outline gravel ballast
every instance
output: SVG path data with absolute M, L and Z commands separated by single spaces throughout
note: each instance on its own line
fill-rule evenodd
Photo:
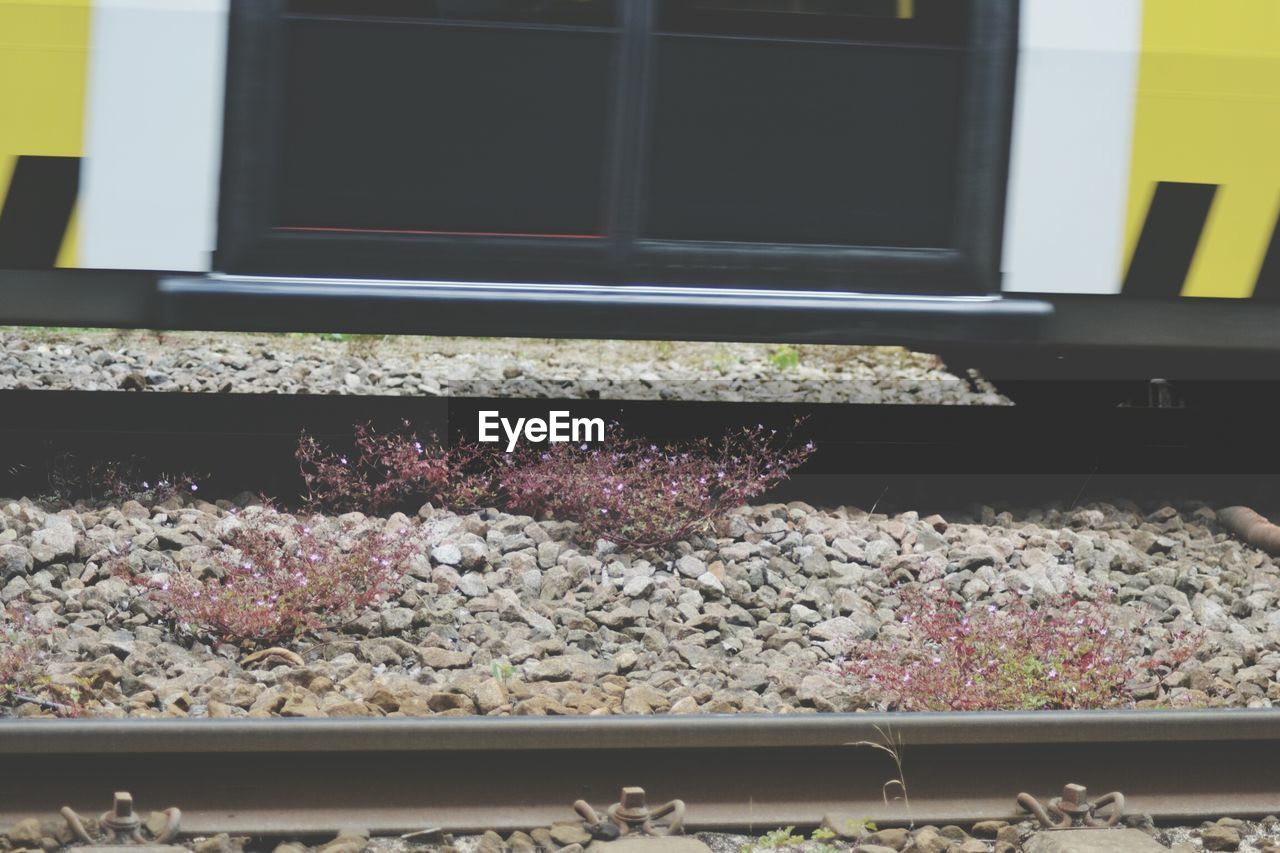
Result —
M 0 330 L 0 389 L 173 391 L 302 394 L 426 395 L 628 399 L 713 399 L 717 400 L 975 405 L 1007 405 L 1009 401 L 978 376 L 956 377 L 934 356 L 893 347 L 777 346 L 718 343 L 362 336 L 335 340 L 333 336 L 174 332 Z
M 1222 533 L 1209 507 L 1093 504 L 1069 511 L 1034 509 L 1013 513 L 984 508 L 969 518 L 870 515 L 853 507 L 822 511 L 798 502 L 738 509 L 719 523 L 716 536 L 688 542 L 661 556 L 619 552 L 606 542 L 589 549 L 573 542 L 571 525 L 491 512 L 462 516 L 423 508 L 422 518 L 367 518 L 357 513 L 314 523 L 340 525 L 349 532 L 407 530 L 419 547 L 397 598 L 364 613 L 342 630 L 290 644 L 286 654 L 247 655 L 245 649 L 213 644 L 167 622 L 140 590 L 106 570 L 113 554 L 132 549 L 130 559 L 158 573 L 199 566 L 238 523 L 233 503 L 176 499 L 150 508 L 137 503 L 49 512 L 27 499 L 0 501 L 0 600 L 27 602 L 34 622 L 53 633 L 47 672 L 54 682 L 83 688 L 86 715 L 152 717 L 619 714 L 845 711 L 878 707 L 828 666 L 848 637 L 900 637 L 902 594 L 905 588 L 946 589 L 976 604 L 1003 606 L 1019 595 L 1034 601 L 1069 592 L 1087 599 L 1112 590 L 1125 609 L 1145 608 L 1153 618 L 1143 627 L 1142 656 L 1156 656 L 1184 632 L 1203 634 L 1198 652 L 1171 672 L 1151 671 L 1130 686 L 1138 706 L 1269 707 L 1280 698 L 1280 571 L 1270 557 Z M 50 715 L 51 709 L 20 701 L 0 714 Z M 494 662 L 511 664 L 508 678 L 495 677 Z
M 346 828 L 330 841 L 275 841 L 225 834 L 179 838 L 174 849 L 186 848 L 194 853 L 239 853 L 246 850 L 271 850 L 276 853 L 553 853 L 763 853 L 770 850 L 785 853 L 1019 853 L 1045 850 L 1132 853 L 1165 849 L 1177 853 L 1273 853 L 1280 848 L 1280 823 L 1273 815 L 1256 822 L 1229 817 L 1195 826 L 1155 827 L 1147 815 L 1127 815 L 1117 828 L 1044 832 L 1031 819 L 1013 823 L 1001 820 L 988 820 L 965 826 L 958 825 L 878 828 L 860 822 L 856 828 L 828 816 L 817 833 L 796 832 L 794 827 L 780 827 L 764 835 L 711 832 L 652 837 L 630 834 L 614 841 L 593 836 L 590 826 L 570 820 L 514 832 L 453 835 L 429 828 L 399 836 L 373 836 L 359 828 Z M 53 850 L 74 840 L 64 821 L 33 817 L 16 823 L 0 836 L 0 849 Z M 146 821 L 147 828 L 164 825 L 165 815 L 154 811 Z

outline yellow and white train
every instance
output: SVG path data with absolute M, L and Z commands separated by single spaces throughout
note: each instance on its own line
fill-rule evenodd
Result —
M 1277 0 L 164 0 L 0 0 L 0 323 L 901 343 L 999 352 L 1191 354 L 1200 364 L 1280 352 L 1280 4 Z

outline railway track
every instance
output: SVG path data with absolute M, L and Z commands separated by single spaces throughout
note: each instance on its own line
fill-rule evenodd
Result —
M 890 824 L 962 823 L 1019 816 L 1014 797 L 1024 791 L 1046 799 L 1070 783 L 1086 784 L 1095 795 L 1114 790 L 1124 793 L 1126 814 L 1148 814 L 1158 822 L 1272 814 L 1280 809 L 1280 712 L 1264 711 L 1048 712 L 681 717 L 410 719 L 397 720 L 109 721 L 8 722 L 0 726 L 0 764 L 10 769 L 0 781 L 0 825 L 30 816 L 53 816 L 63 804 L 95 815 L 117 790 L 131 790 L 139 810 L 180 807 L 184 834 L 302 835 L 358 825 L 375 833 L 403 833 L 435 827 L 447 832 L 524 829 L 575 818 L 571 804 L 580 798 L 600 808 L 616 801 L 621 786 L 642 785 L 652 806 L 675 797 L 685 801 L 687 831 L 816 825 L 826 813 Z M 860 741 L 893 746 L 902 762 L 902 773 L 884 750 L 852 745 Z M 886 802 L 884 784 L 899 777 L 906 781 L 907 803 L 891 785 Z
M 355 825 L 383 835 L 434 827 L 447 832 L 525 829 L 574 818 L 575 800 L 607 807 L 625 786 L 642 786 L 653 805 L 676 797 L 685 801 L 687 830 L 764 830 L 783 825 L 813 826 L 827 813 L 891 824 L 961 823 L 1018 817 L 1017 795 L 1025 791 L 1046 800 L 1071 782 L 1126 795 L 1126 812 L 1168 822 L 1280 813 L 1280 710 L 1255 710 L 906 714 L 836 714 L 541 718 L 502 717 L 359 720 L 115 720 L 3 721 L 0 733 L 0 827 L 30 816 L 53 817 L 62 805 L 97 815 L 116 791 L 129 790 L 140 811 L 179 806 L 184 834 L 235 833 L 259 836 L 302 836 Z M 814 439 L 820 452 L 790 485 L 788 497 L 924 509 L 920 502 L 1051 496 L 1093 500 L 1109 492 L 1131 497 L 1146 490 L 1255 504 L 1265 511 L 1280 460 L 1259 451 L 1269 440 L 1265 418 L 1225 418 L 1219 410 L 914 407 L 580 400 L 39 392 L 0 393 L 0 438 L 14 464 L 0 494 L 22 492 L 51 448 L 122 457 L 141 452 L 151 464 L 214 472 L 219 495 L 245 488 L 285 494 L 297 484 L 293 454 L 299 430 L 340 440 L 357 420 L 391 424 L 408 417 L 421 430 L 454 433 L 487 407 L 519 416 L 560 408 L 624 423 L 629 430 L 661 440 L 695 437 L 758 422 L 785 428 L 801 415 L 796 440 Z M 890 784 L 905 781 L 906 799 Z

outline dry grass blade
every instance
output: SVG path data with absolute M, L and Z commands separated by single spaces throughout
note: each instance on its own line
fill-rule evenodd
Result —
M 909 828 L 914 828 L 914 820 L 912 816 L 908 790 L 906 783 L 901 752 L 902 742 L 900 737 L 894 738 L 891 727 L 882 730 L 878 725 L 874 727 L 883 739 L 883 743 L 865 740 L 850 742 L 843 744 L 856 747 L 869 747 L 884 752 L 893 760 L 898 777 L 887 781 L 882 786 L 882 797 L 886 806 L 890 804 L 889 789 L 893 786 L 897 786 L 901 793 L 901 797 L 894 797 L 893 800 L 901 799 L 908 818 Z

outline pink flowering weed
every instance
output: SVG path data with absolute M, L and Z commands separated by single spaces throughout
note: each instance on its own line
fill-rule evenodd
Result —
M 966 607 L 944 594 L 930 595 L 913 586 L 902 590 L 901 621 L 910 633 L 905 640 L 865 640 L 853 644 L 838 666 L 860 689 L 889 708 L 904 710 L 1012 710 L 1106 708 L 1134 704 L 1126 685 L 1135 676 L 1134 658 L 1140 650 L 1138 632 L 1121 627 L 1127 623 L 1118 607 L 1106 601 L 1080 601 L 1065 595 L 1034 607 L 1021 597 L 1002 609 L 990 604 Z
M 15 605 L 0 605 L 0 703 L 7 703 L 16 694 L 31 692 L 36 685 L 45 652 L 41 639 L 42 632 L 35 627 L 30 615 L 25 609 Z
M 482 451 L 474 445 L 443 446 L 433 434 L 421 439 L 413 432 L 390 432 L 376 430 L 368 423 L 355 425 L 354 448 L 346 452 L 328 449 L 316 439 L 304 433 L 295 454 L 307 489 L 307 502 L 310 507 L 341 511 L 355 510 L 377 515 L 397 510 L 416 511 L 425 501 L 454 510 L 470 510 L 492 500 L 493 494 Z
M 582 540 L 602 539 L 630 548 L 663 548 L 702 532 L 713 518 L 757 496 L 782 481 L 813 452 L 813 444 L 788 448 L 789 437 L 760 426 L 733 433 L 718 442 L 707 440 L 681 445 L 661 445 L 612 431 L 608 445 L 566 444 L 514 452 L 499 459 L 497 481 L 503 497 L 511 511 L 578 522 Z
M 316 630 L 337 627 L 354 618 L 364 609 L 394 593 L 415 549 L 407 528 L 401 535 L 351 534 L 266 512 L 246 518 L 222 549 L 214 554 L 215 571 L 198 574 L 190 571 L 138 578 L 127 565 L 119 564 L 120 572 L 145 585 L 145 593 L 166 615 L 182 626 L 223 642 L 251 645 L 285 641 Z

